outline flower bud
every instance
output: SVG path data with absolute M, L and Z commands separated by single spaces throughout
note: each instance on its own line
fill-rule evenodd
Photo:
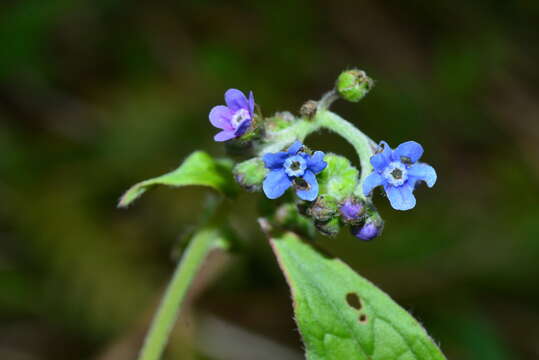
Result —
M 262 183 L 268 171 L 265 167 L 262 159 L 258 158 L 252 158 L 252 159 L 242 162 L 236 165 L 233 170 L 234 177 L 237 183 L 241 185 L 244 188 L 249 191 L 260 191 Z
M 357 224 L 362 221 L 365 213 L 365 206 L 361 200 L 353 197 L 349 197 L 351 198 L 346 199 L 344 203 L 340 206 L 339 210 L 343 221 L 350 224 Z
M 377 214 L 367 219 L 363 225 L 357 225 L 351 227 L 351 231 L 353 235 L 362 240 L 368 241 L 373 239 L 378 236 L 382 233 L 384 223 L 380 216 Z
M 307 210 L 307 215 L 312 218 L 316 221 L 324 222 L 328 221 L 337 214 L 337 205 L 336 201 L 329 197 L 323 196 L 319 196 L 313 204 Z
M 316 113 L 318 104 L 315 100 L 309 100 L 303 104 L 300 109 L 300 115 L 308 119 L 312 119 Z
M 331 237 L 335 237 L 339 232 L 340 228 L 340 222 L 338 217 L 335 217 L 330 220 L 325 222 L 317 221 L 315 221 L 315 226 L 319 232 L 321 232 L 323 235 Z
M 373 86 L 373 80 L 368 77 L 364 71 L 357 69 L 353 69 L 346 71 L 342 72 L 337 79 L 336 88 L 340 96 L 344 99 L 351 102 L 357 102 L 361 100 L 370 90 Z

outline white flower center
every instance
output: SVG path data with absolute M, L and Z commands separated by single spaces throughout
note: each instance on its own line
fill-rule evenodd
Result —
M 392 162 L 383 170 L 383 175 L 390 184 L 394 186 L 399 186 L 403 184 L 408 179 L 406 166 L 402 163 L 397 161 L 396 162 Z
M 231 119 L 231 123 L 234 128 L 237 129 L 240 124 L 246 120 L 250 119 L 250 115 L 248 111 L 245 109 L 239 109 L 239 110 L 235 112 Z
M 298 155 L 297 155 L 289 157 L 285 160 L 284 164 L 284 168 L 288 176 L 293 177 L 303 176 L 305 172 L 307 166 L 306 162 L 304 158 Z

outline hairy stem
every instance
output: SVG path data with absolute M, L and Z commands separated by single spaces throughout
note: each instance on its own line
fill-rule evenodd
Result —
M 323 127 L 334 132 L 342 137 L 350 143 L 354 148 L 359 158 L 361 167 L 361 177 L 354 194 L 364 199 L 362 188 L 364 180 L 372 171 L 372 166 L 369 159 L 374 155 L 374 150 L 377 146 L 376 143 L 352 124 L 331 111 L 322 109 L 316 114 L 317 122 Z
M 315 122 L 304 119 L 299 119 L 297 122 L 288 128 L 277 133 L 273 139 L 270 145 L 266 146 L 261 150 L 259 155 L 263 155 L 267 153 L 272 153 L 276 152 L 281 151 L 296 140 L 302 141 L 310 134 L 318 130 L 320 125 Z
M 339 95 L 335 89 L 332 89 L 332 90 L 324 94 L 318 103 L 318 111 L 328 110 L 332 103 L 338 99 L 339 99 Z
M 206 228 L 195 234 L 178 264 L 175 271 L 172 279 L 168 286 L 158 310 L 153 320 L 143 346 L 139 355 L 138 360 L 159 360 L 161 357 L 167 343 L 170 334 L 177 319 L 182 303 L 195 276 L 199 271 L 204 261 L 208 255 L 219 243 L 220 239 L 220 235 L 217 230 L 210 228 Z

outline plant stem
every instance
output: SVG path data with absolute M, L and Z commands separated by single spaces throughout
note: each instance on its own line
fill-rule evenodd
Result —
M 374 150 L 377 146 L 375 142 L 362 132 L 355 126 L 338 115 L 328 110 L 319 109 L 316 116 L 316 121 L 320 126 L 332 131 L 339 135 L 349 142 L 354 148 L 359 158 L 361 167 L 361 177 L 354 193 L 361 198 L 366 198 L 363 194 L 362 188 L 364 180 L 372 171 L 372 166 L 369 159 L 374 155 Z
M 335 89 L 332 89 L 323 95 L 321 99 L 319 100 L 318 105 L 318 111 L 323 111 L 328 110 L 332 103 L 339 99 L 339 95 Z
M 167 343 L 170 334 L 177 319 L 181 305 L 187 293 L 189 287 L 211 250 L 219 243 L 220 235 L 216 229 L 209 228 L 205 228 L 195 234 L 177 265 L 172 279 L 168 286 L 157 312 L 153 320 L 143 346 L 139 355 L 138 360 L 159 360 L 161 357 Z
M 276 152 L 281 151 L 286 147 L 291 144 L 296 140 L 302 141 L 310 134 L 315 131 L 319 129 L 320 125 L 315 122 L 304 119 L 299 119 L 297 122 L 288 128 L 277 133 L 272 140 L 271 144 L 265 147 L 260 151 L 259 155 L 261 156 L 267 153 L 272 153 Z

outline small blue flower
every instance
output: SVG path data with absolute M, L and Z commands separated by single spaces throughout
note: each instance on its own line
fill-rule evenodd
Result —
M 223 130 L 214 136 L 215 141 L 221 142 L 242 136 L 250 126 L 254 116 L 254 107 L 255 105 L 253 93 L 251 91 L 248 99 L 240 90 L 234 89 L 228 89 L 225 94 L 225 98 L 226 106 L 220 105 L 213 107 L 209 114 L 209 118 L 212 126 Z
M 437 176 L 433 167 L 427 164 L 417 162 L 423 154 L 423 149 L 421 145 L 414 141 L 409 141 L 399 145 L 395 150 L 392 150 L 386 142 L 380 142 L 383 147 L 381 152 L 371 157 L 370 161 L 375 170 L 365 179 L 363 186 L 363 191 L 365 195 L 369 195 L 376 186 L 383 186 L 393 208 L 397 210 L 408 210 L 415 207 L 416 201 L 413 192 L 417 183 L 423 181 L 430 187 L 434 186 Z
M 266 167 L 270 170 L 263 183 L 263 190 L 266 196 L 270 199 L 275 199 L 283 195 L 285 191 L 293 185 L 296 189 L 297 194 L 302 200 L 312 201 L 316 199 L 319 189 L 317 180 L 315 175 L 326 169 L 327 163 L 323 160 L 325 155 L 322 151 L 317 151 L 311 156 L 303 151 L 303 144 L 297 140 L 287 151 L 283 152 L 265 154 L 263 158 Z

